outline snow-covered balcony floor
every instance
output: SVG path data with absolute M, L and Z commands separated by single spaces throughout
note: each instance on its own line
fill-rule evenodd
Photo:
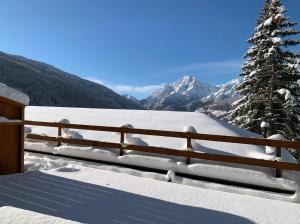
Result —
M 127 170 L 131 175 L 111 171 L 107 168 L 94 165 L 64 160 L 52 157 L 39 156 L 30 154 L 26 157 L 27 169 L 36 170 L 25 174 L 19 174 L 0 177 L 0 216 L 0 220 L 5 220 L 4 223 L 69 223 L 65 220 L 71 220 L 84 223 L 149 224 L 155 223 L 164 224 L 215 223 L 265 223 L 279 224 L 286 223 L 292 224 L 300 221 L 299 204 L 243 195 L 166 182 L 162 181 L 165 176 L 156 174 L 144 173 L 131 170 Z M 11 207 L 21 208 L 25 210 L 17 210 Z M 117 168 L 109 168 L 117 172 Z M 55 217 L 63 218 L 64 220 L 54 218 Z M 49 215 L 43 217 L 41 214 Z

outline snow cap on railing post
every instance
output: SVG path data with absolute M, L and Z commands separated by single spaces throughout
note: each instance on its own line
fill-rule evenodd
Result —
M 124 129 L 129 128 L 134 128 L 133 125 L 129 124 L 125 124 L 120 127 L 122 129 L 120 133 L 120 141 L 122 148 L 121 146 L 119 155 L 122 156 L 124 155 L 124 148 L 128 147 L 127 146 L 127 144 L 125 144 L 125 134 L 127 138 L 129 134 L 127 132 L 126 134 Z
M 64 133 L 64 134 L 68 132 L 69 129 L 60 127 L 58 127 L 58 139 L 61 138 L 63 133 Z M 65 119 L 61 119 L 58 123 L 66 124 L 70 124 L 70 121 L 69 120 L 64 118 Z M 57 147 L 61 146 L 61 142 L 59 141 L 57 141 Z
M 185 126 L 183 129 L 184 132 L 189 133 L 197 133 L 196 129 L 192 126 Z M 193 151 L 192 140 L 189 136 L 187 139 L 186 150 L 189 151 Z M 188 164 L 190 164 L 190 159 L 188 156 L 186 162 Z
M 132 134 L 128 133 L 124 133 L 126 132 L 125 129 L 130 129 L 134 128 L 134 126 L 130 124 L 125 124 L 120 127 L 122 129 L 121 133 L 122 135 L 122 131 L 125 136 L 126 134 L 126 137 L 131 137 Z
M 62 119 L 57 123 L 66 124 L 70 124 L 70 120 L 69 120 L 65 118 L 63 119 Z M 68 132 L 69 128 L 62 128 L 62 131 L 66 133 Z
M 71 126 L 71 122 L 67 119 L 63 119 L 58 122 L 58 135 L 59 137 L 75 139 L 84 139 L 83 137 L 79 132 L 70 130 L 70 128 L 65 128 L 63 124 L 70 124 Z
M 266 146 L 266 152 L 267 154 L 271 154 L 275 152 L 275 159 L 276 163 L 278 160 L 278 162 L 282 161 L 281 154 L 281 147 L 279 147 L 273 148 L 275 147 Z M 269 137 L 268 138 L 268 139 L 275 140 L 287 140 L 280 134 L 277 134 L 273 135 Z M 280 169 L 276 169 L 276 177 L 279 178 L 281 177 L 281 171 Z

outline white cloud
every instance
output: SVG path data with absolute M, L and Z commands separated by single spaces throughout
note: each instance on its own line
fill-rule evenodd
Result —
M 156 90 L 163 86 L 163 84 L 159 84 L 161 85 L 155 85 L 137 86 L 119 85 L 114 86 L 113 88 L 116 92 L 123 93 L 139 93 L 143 94 L 150 93 L 150 94 Z
M 220 61 L 208 62 L 200 62 L 192 63 L 177 67 L 169 69 L 164 70 L 158 73 L 158 75 L 168 74 L 181 73 L 197 72 L 197 73 L 201 72 L 205 74 L 213 74 L 217 75 L 225 73 L 232 73 L 237 72 L 241 69 L 242 60 L 238 59 L 235 59 L 231 60 Z
M 85 79 L 89 80 L 96 83 L 103 85 L 111 89 L 120 94 L 127 94 L 135 96 L 146 96 L 151 94 L 156 90 L 163 86 L 165 84 L 151 85 L 139 86 L 135 86 L 116 84 L 112 84 L 108 82 L 92 77 L 86 77 Z
M 84 79 L 94 82 L 99 84 L 104 85 L 108 87 L 106 84 L 106 82 L 104 82 L 104 81 L 97 78 L 91 77 L 84 77 Z
M 203 78 L 211 79 L 211 77 L 223 75 L 224 78 L 229 74 L 236 74 L 240 71 L 242 60 L 238 59 L 229 60 L 221 61 L 192 63 L 185 65 L 172 68 L 164 70 L 152 75 L 155 76 L 161 76 L 180 75 L 200 73 Z M 108 87 L 109 88 L 120 94 L 128 94 L 136 97 L 141 99 L 142 98 L 150 95 L 165 84 L 161 84 L 153 85 L 135 86 L 129 85 L 115 84 L 93 77 L 86 77 L 85 79 L 95 82 Z

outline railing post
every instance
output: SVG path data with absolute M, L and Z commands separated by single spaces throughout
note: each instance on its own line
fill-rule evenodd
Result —
M 62 127 L 59 126 L 58 129 L 58 137 L 60 138 L 62 135 Z M 58 139 L 57 143 L 57 147 L 61 146 L 61 143 Z
M 276 158 L 281 158 L 281 147 L 276 147 Z M 276 169 L 276 177 L 279 178 L 281 177 L 281 170 L 280 169 Z
M 120 137 L 120 141 L 121 145 L 123 145 L 124 141 L 124 132 L 123 131 L 119 134 L 121 134 Z M 120 156 L 123 156 L 124 155 L 124 151 L 122 146 L 121 148 L 120 149 Z
M 187 139 L 187 149 L 192 149 L 192 140 L 189 136 Z M 191 160 L 190 162 L 190 157 L 187 157 L 186 162 L 186 164 L 190 164 Z

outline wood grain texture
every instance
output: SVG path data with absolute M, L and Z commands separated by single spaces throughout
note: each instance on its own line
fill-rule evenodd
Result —
M 23 124 L 24 118 L 24 105 L 20 104 L 4 98 L 0 96 L 0 116 L 3 116 L 9 119 L 15 120 L 19 120 L 22 122 L 11 122 L 7 123 L 7 122 L 0 123 L 0 175 L 7 174 L 11 174 L 24 171 L 24 122 Z
M 10 174 L 20 172 L 20 168 L 19 163 L 20 165 L 21 144 L 20 145 L 21 139 L 20 132 L 21 126 L 1 126 L 0 129 L 0 175 L 5 174 Z
M 292 148 L 300 151 L 300 141 L 287 141 L 258 138 L 241 137 L 206 134 L 200 134 L 180 132 L 170 131 L 155 130 L 145 129 L 129 128 L 119 127 L 99 126 L 76 124 L 66 124 L 53 122 L 49 122 L 31 121 L 26 120 L 25 123 L 27 125 L 41 126 L 52 127 L 58 127 L 67 128 L 88 130 L 101 131 L 111 132 L 128 133 L 135 134 L 148 135 L 168 137 L 181 138 L 199 140 L 212 141 L 233 143 L 242 144 L 258 145 L 278 147 Z

